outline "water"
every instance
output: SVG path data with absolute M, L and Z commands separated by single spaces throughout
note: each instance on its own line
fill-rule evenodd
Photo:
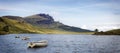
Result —
M 20 37 L 28 36 L 31 37 L 29 40 L 22 40 L 21 38 L 16 38 L 14 37 L 18 34 L 8 34 L 10 35 L 0 36 L 0 53 L 120 53 L 120 36 L 113 36 L 115 35 L 109 36 L 103 36 L 87 35 L 57 35 L 47 34 L 49 35 L 45 34 L 19 34 Z M 35 41 L 39 41 L 40 40 L 48 40 L 48 45 L 47 47 L 37 48 L 28 48 L 27 46 L 27 42 Z

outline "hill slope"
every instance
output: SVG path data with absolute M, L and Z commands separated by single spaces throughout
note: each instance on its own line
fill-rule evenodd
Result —
M 79 34 L 81 32 L 92 32 L 92 31 L 76 27 L 66 25 L 62 23 L 55 21 L 54 21 L 53 17 L 47 14 L 35 14 L 37 15 L 32 15 L 24 18 L 17 16 L 4 16 L 0 17 L 0 34 L 4 34 L 9 33 L 7 34 L 16 33 L 35 33 L 50 34 Z
M 31 25 L 27 23 L 23 22 L 19 22 L 19 21 L 6 18 L 2 17 L 1 19 L 0 17 L 1 22 L 0 20 L 0 30 L 1 32 L 12 33 L 39 33 L 37 32 L 35 31 L 40 31 Z
M 37 14 L 35 15 L 29 16 L 24 18 L 24 20 L 32 25 L 33 25 L 44 28 L 54 29 L 67 31 L 78 32 L 92 32 L 90 30 L 82 29 L 77 27 L 69 26 L 59 22 L 54 21 L 53 17 L 47 14 Z
M 96 32 L 95 35 L 120 35 L 120 29 L 113 29 L 115 30 L 111 30 L 104 32 Z
M 3 16 L 3 17 L 0 17 L 0 34 L 16 34 L 16 33 L 41 33 L 41 34 L 81 34 L 77 32 L 72 32 L 72 31 L 65 31 L 65 30 L 51 29 L 51 28 L 42 28 L 42 27 L 37 27 L 37 26 L 34 26 L 28 23 L 26 23 L 26 21 L 25 22 L 23 18 L 17 18 L 17 16 L 10 16 L 10 17 L 9 16 Z M 12 18 L 9 18 L 12 17 Z M 21 19 L 21 20 L 18 19 Z M 15 17 L 13 18 L 13 17 Z M 14 19 L 15 18 L 15 19 Z M 17 19 L 17 20 L 16 19 Z M 23 20 L 22 19 L 23 19 Z M 22 21 L 21 21 L 22 20 Z

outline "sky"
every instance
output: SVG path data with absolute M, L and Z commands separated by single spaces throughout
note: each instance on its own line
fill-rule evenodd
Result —
M 8 15 L 12 15 L 25 17 L 31 15 L 42 13 L 45 13 L 51 15 L 55 20 L 56 21 L 62 22 L 63 23 L 67 25 L 79 27 L 86 29 L 94 30 L 94 29 L 98 28 L 100 30 L 104 31 L 114 29 L 120 28 L 120 0 L 0 0 L 0 16 Z

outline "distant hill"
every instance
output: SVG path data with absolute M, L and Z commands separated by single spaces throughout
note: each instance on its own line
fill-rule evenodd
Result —
M 55 21 L 54 20 L 50 15 L 46 14 L 38 14 L 34 15 L 23 18 L 19 16 L 4 16 L 0 17 L 0 34 L 5 34 L 20 33 L 34 33 L 49 34 L 79 34 L 81 32 L 92 32 L 92 31 L 76 27 L 65 25 L 62 23 Z
M 93 35 L 120 35 L 120 29 L 114 29 L 112 30 L 111 30 L 104 32 L 100 31 L 102 32 L 97 32 Z
M 29 16 L 24 18 L 26 22 L 27 22 L 33 25 L 45 28 L 48 28 L 55 29 L 68 31 L 79 32 L 92 32 L 90 30 L 82 29 L 77 27 L 65 25 L 65 24 L 55 21 L 54 21 L 53 17 L 47 14 L 37 14 L 35 15 Z

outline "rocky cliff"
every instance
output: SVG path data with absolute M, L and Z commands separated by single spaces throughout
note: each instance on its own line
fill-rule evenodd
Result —
M 26 21 L 31 24 L 39 27 L 48 28 L 56 29 L 68 31 L 81 32 L 90 32 L 90 30 L 82 29 L 77 27 L 65 25 L 65 24 L 55 21 L 54 21 L 53 17 L 47 14 L 35 14 L 37 15 L 28 16 L 24 18 L 25 20 Z

